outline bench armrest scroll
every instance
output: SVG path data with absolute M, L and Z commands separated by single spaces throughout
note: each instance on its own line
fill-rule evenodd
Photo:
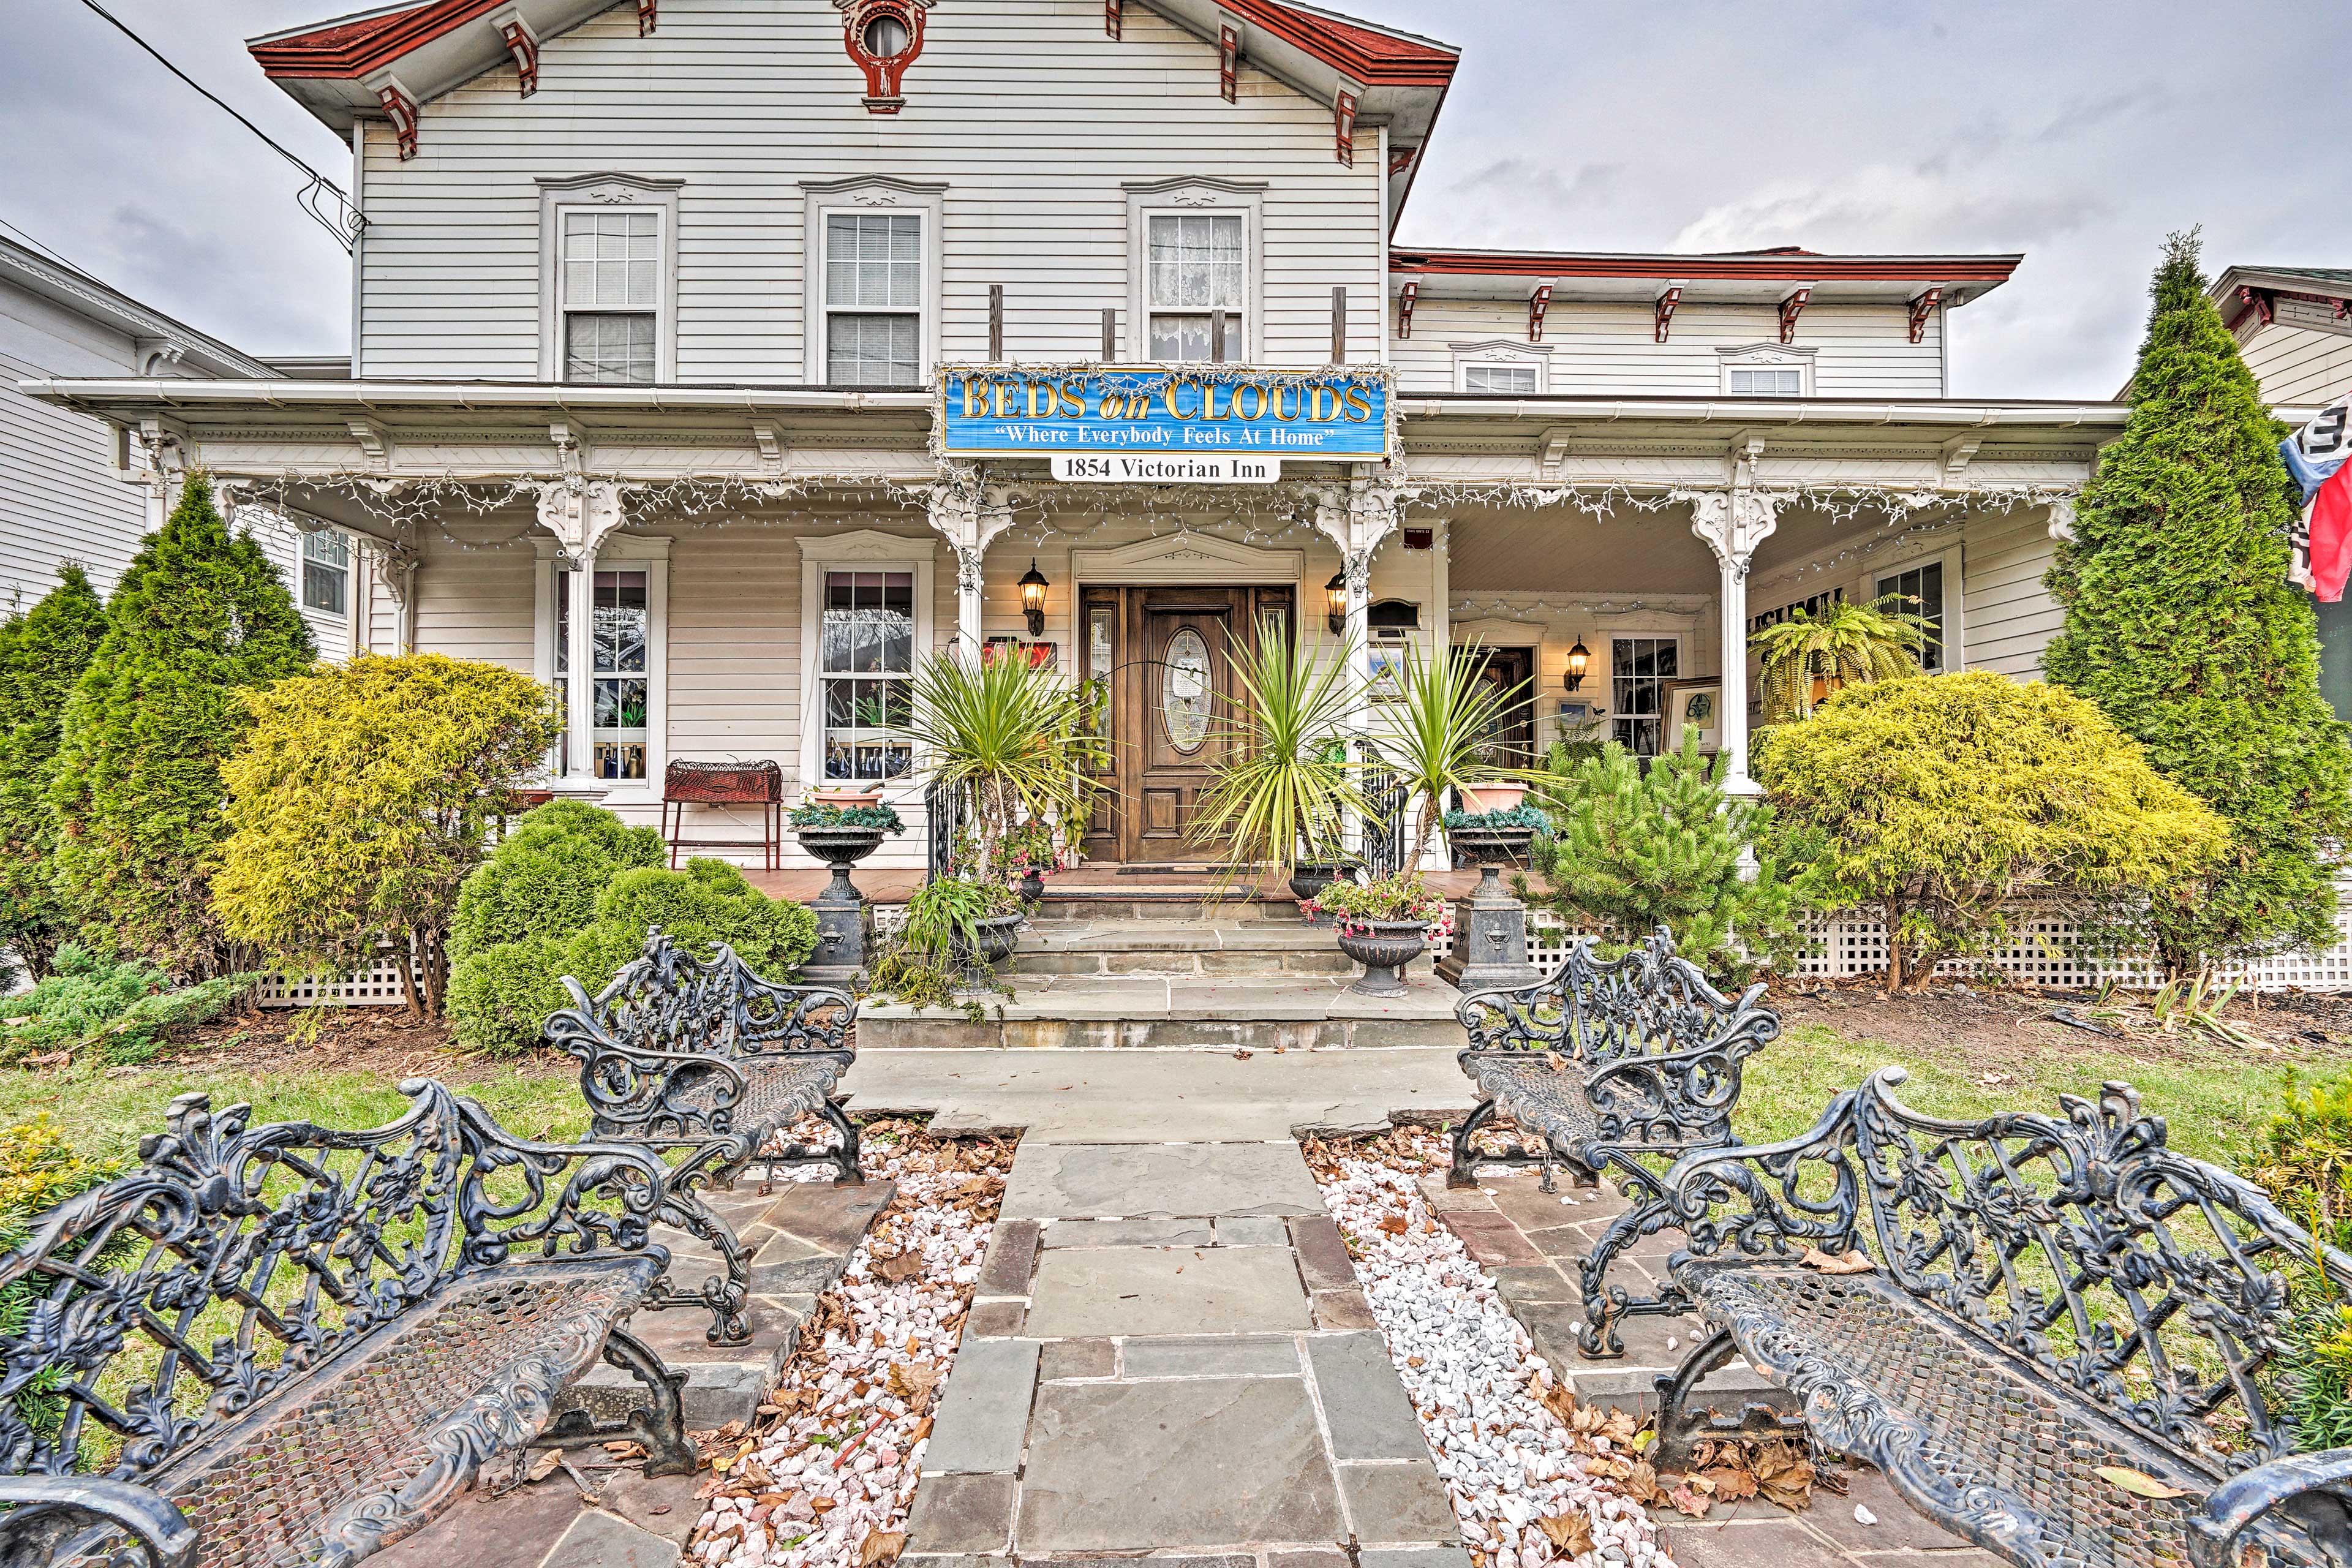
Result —
M 0 1503 L 14 1505 L 0 1520 L 0 1568 L 37 1568 L 57 1560 L 69 1542 L 111 1527 L 130 1536 L 150 1568 L 191 1568 L 199 1546 L 199 1533 L 174 1504 L 155 1490 L 134 1483 L 86 1477 L 0 1476 Z M 124 1552 L 117 1551 L 114 1562 L 133 1561 Z
M 2352 1561 L 2352 1504 L 2342 1489 L 2352 1480 L 2352 1447 L 2280 1458 L 2236 1476 L 2210 1493 L 2198 1515 L 2189 1521 L 2188 1544 L 2195 1568 L 2223 1568 L 2231 1562 L 2236 1539 L 2260 1518 L 2282 1509 L 2336 1561 Z

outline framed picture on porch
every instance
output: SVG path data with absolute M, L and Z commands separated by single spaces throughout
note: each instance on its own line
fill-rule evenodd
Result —
M 1669 681 L 1664 685 L 1667 721 L 1664 742 L 1667 752 L 1680 751 L 1686 733 L 1696 735 L 1698 752 L 1711 755 L 1719 751 L 1722 735 L 1722 686 L 1719 678 L 1703 680 Z
M 1367 688 L 1370 700 L 1380 702 L 1396 702 L 1403 700 L 1402 680 L 1405 651 L 1395 647 L 1374 647 L 1368 650 Z

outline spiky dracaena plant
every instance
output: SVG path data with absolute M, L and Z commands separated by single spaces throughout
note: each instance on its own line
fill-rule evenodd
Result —
M 892 731 L 914 744 L 919 767 L 936 785 L 957 793 L 971 809 L 977 858 L 971 873 L 983 882 L 999 882 L 1016 868 L 1006 861 L 1006 840 L 1024 820 L 1077 821 L 1089 805 L 1092 787 L 1073 739 L 1088 730 L 1089 709 L 1078 685 L 1017 658 L 970 658 L 944 650 L 924 660 L 910 684 L 908 720 Z
M 1345 816 L 1368 810 L 1343 743 L 1354 696 L 1349 652 L 1344 646 L 1333 658 L 1319 658 L 1294 637 L 1265 636 L 1234 659 L 1240 698 L 1218 697 L 1225 710 L 1214 731 L 1226 760 L 1200 798 L 1191 835 L 1193 843 L 1223 842 L 1229 865 L 1294 867 L 1302 859 L 1325 860 L 1338 858 Z
M 2333 942 L 2336 904 L 2331 860 L 2352 830 L 2352 750 L 2317 687 L 2318 643 L 2310 595 L 2286 580 L 2297 498 L 2275 449 L 2281 434 L 2207 291 L 2195 234 L 2173 236 L 2154 279 L 2148 331 L 2128 394 L 2134 411 L 2122 434 L 2104 449 L 2047 584 L 2065 609 L 2065 625 L 2043 658 L 2049 677 L 2089 700 L 2146 750 L 2157 770 L 2207 802 L 2231 827 L 2231 847 L 2206 873 L 2158 897 L 2151 912 L 2160 954 L 2177 974 L 2223 958 Z
M 1782 621 L 1752 634 L 1749 645 L 1760 657 L 1763 694 L 1769 718 L 1801 719 L 1812 712 L 1812 681 L 1822 679 L 1828 690 L 1918 675 L 1929 626 L 1923 616 L 1891 607 L 1904 599 L 1890 594 L 1864 605 L 1840 600 L 1818 615 L 1800 609 Z
M 1393 773 L 1417 813 L 1407 866 L 1418 864 L 1443 817 L 1446 793 L 1459 787 L 1528 777 L 1528 773 L 1488 762 L 1487 750 L 1517 691 L 1503 691 L 1482 679 L 1482 651 L 1473 645 L 1433 657 L 1408 644 L 1399 674 L 1400 701 L 1382 705 L 1364 742 L 1374 759 Z

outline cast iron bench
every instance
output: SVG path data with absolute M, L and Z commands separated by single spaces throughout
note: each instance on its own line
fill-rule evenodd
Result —
M 1927 1117 L 1893 1097 L 1905 1072 L 1890 1067 L 1837 1100 L 1812 1131 L 1783 1143 L 1696 1152 L 1676 1164 L 1633 1230 L 1682 1229 L 1689 1245 L 1672 1258 L 1670 1291 L 1713 1329 L 1660 1388 L 1658 1464 L 1678 1466 L 1700 1439 L 1766 1430 L 1780 1417 L 1752 1405 L 1734 1419 L 1696 1408 L 1698 1382 L 1736 1354 L 1795 1396 L 1818 1444 L 1874 1463 L 1915 1510 L 2024 1568 L 2195 1563 L 2323 1564 L 2352 1563 L 2352 1448 L 2297 1455 L 2292 1425 L 2276 1413 L 2294 1375 L 2278 1363 L 2300 1325 L 2316 1316 L 2329 1327 L 2352 1289 L 2352 1258 L 2316 1243 L 2250 1182 L 2168 1149 L 2163 1120 L 2143 1114 L 2131 1087 L 2110 1082 L 2097 1103 L 2063 1096 L 2062 1117 L 2011 1112 L 1972 1123 Z M 1842 1274 L 1801 1266 L 1796 1247 L 1836 1257 L 1864 1248 L 1874 1268 Z M 2150 1500 L 2095 1472 L 2137 1471 L 2187 1495 Z
M 543 1033 L 551 1043 L 582 1060 L 581 1087 L 597 1138 L 691 1152 L 678 1168 L 724 1185 L 746 1166 L 814 1163 L 833 1165 L 839 1184 L 861 1182 L 858 1135 L 835 1090 L 851 1061 L 855 1003 L 847 993 L 826 987 L 779 985 L 761 979 L 725 943 L 713 943 L 711 956 L 699 960 L 649 926 L 645 950 L 592 1000 L 574 977 L 562 980 L 574 1005 L 549 1016 Z M 750 1258 L 722 1225 L 712 1238 L 727 1260 L 727 1274 L 704 1282 L 704 1301 L 713 1311 L 712 1343 L 744 1343 Z M 831 1124 L 839 1138 L 836 1147 L 771 1146 L 780 1132 L 810 1113 Z
M 1663 926 L 1640 947 L 1607 962 L 1595 958 L 1593 938 L 1578 938 L 1552 976 L 1531 988 L 1466 995 L 1456 1007 L 1470 1043 L 1457 1058 L 1481 1101 L 1455 1132 L 1448 1186 L 1475 1186 L 1478 1164 L 1542 1164 L 1548 1192 L 1554 1163 L 1565 1163 L 1579 1181 L 1597 1182 L 1605 1170 L 1636 1204 L 1656 1195 L 1656 1174 L 1637 1155 L 1662 1164 L 1691 1150 L 1735 1143 L 1730 1123 L 1744 1060 L 1780 1035 L 1780 1018 L 1760 1002 L 1766 986 L 1755 984 L 1733 1002 L 1717 990 L 1695 964 L 1675 955 L 1671 935 Z M 1635 1298 L 1605 1281 L 1606 1257 L 1596 1268 L 1589 1261 L 1582 1282 L 1587 1314 L 1580 1342 L 1589 1357 L 1622 1354 L 1616 1320 L 1628 1312 L 1661 1310 L 1655 1298 Z M 1540 1153 L 1480 1154 L 1472 1137 L 1499 1114 L 1542 1141 Z
M 668 1251 L 648 1238 L 656 1222 L 687 1226 L 696 1201 L 648 1151 L 617 1144 L 536 1144 L 509 1135 L 477 1104 L 430 1080 L 405 1081 L 413 1107 L 389 1125 L 354 1132 L 295 1122 L 250 1126 L 247 1105 L 214 1112 L 205 1095 L 184 1095 L 170 1107 L 167 1132 L 142 1140 L 139 1166 L 39 1215 L 24 1243 L 0 1258 L 0 1563 L 147 1563 L 156 1568 L 349 1564 L 410 1534 L 499 1458 L 628 1439 L 645 1446 L 648 1475 L 690 1474 L 698 1460 L 682 1427 L 682 1377 L 621 1326 L 634 1310 L 665 1296 Z M 602 1359 L 642 1383 L 650 1404 L 612 1422 L 572 1409 L 550 1422 L 558 1397 Z

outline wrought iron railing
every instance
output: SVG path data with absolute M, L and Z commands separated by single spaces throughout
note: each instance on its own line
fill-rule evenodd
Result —
M 936 779 L 925 784 L 923 802 L 927 824 L 927 879 L 935 879 L 950 874 L 960 822 L 961 793 L 953 787 L 943 787 Z
M 1376 879 L 1397 872 L 1405 857 L 1406 811 L 1409 791 L 1391 773 L 1376 769 L 1367 773 L 1363 795 L 1371 810 L 1364 822 L 1360 860 L 1368 875 Z

